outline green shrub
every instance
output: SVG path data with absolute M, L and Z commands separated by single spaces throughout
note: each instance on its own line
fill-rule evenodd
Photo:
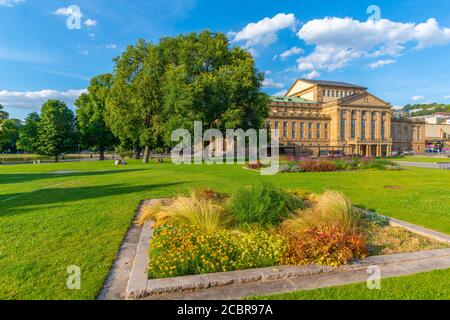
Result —
M 384 216 L 382 216 L 374 212 L 369 212 L 364 216 L 364 220 L 375 225 L 383 227 L 384 226 L 388 226 L 390 223 L 390 219 Z
M 281 222 L 296 210 L 303 207 L 303 201 L 297 197 L 289 193 L 270 184 L 260 184 L 241 189 L 234 194 L 230 201 L 229 206 L 230 210 L 239 224 L 258 224 L 262 226 L 273 225 L 277 225 Z
M 363 161 L 362 166 L 363 169 L 367 169 L 384 170 L 389 168 L 393 168 L 398 167 L 396 163 L 390 160 L 386 159 L 370 159 L 372 160 Z
M 335 159 L 334 162 L 336 166 L 336 170 L 339 171 L 353 170 L 352 166 L 348 161 L 341 159 Z
M 283 257 L 286 253 L 287 246 L 284 238 L 276 233 L 259 229 L 251 229 L 247 231 L 237 232 L 222 229 L 207 231 L 195 226 L 178 227 L 174 226 L 165 226 L 156 230 L 150 245 L 149 254 L 150 259 L 149 272 L 149 277 L 153 279 L 209 273 L 222 272 L 280 265 Z

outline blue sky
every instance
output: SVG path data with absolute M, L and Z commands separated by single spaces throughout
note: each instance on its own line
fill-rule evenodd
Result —
M 113 60 L 125 47 L 140 38 L 155 42 L 161 37 L 207 29 L 228 34 L 233 44 L 242 46 L 253 52 L 259 70 L 266 72 L 265 91 L 270 94 L 282 94 L 296 78 L 312 78 L 344 81 L 367 86 L 371 92 L 396 106 L 412 103 L 439 102 L 450 102 L 450 4 L 448 0 L 423 1 L 414 0 L 380 1 L 351 0 L 329 1 L 280 0 L 276 1 L 255 0 L 136 0 L 132 1 L 118 0 L 0 0 L 0 101 L 12 117 L 23 118 L 30 112 L 39 110 L 42 102 L 49 98 L 59 98 L 71 104 L 87 85 L 91 76 L 112 71 Z M 67 18 L 80 16 L 70 8 L 73 4 L 81 10 L 80 29 L 69 29 L 66 24 Z M 371 5 L 378 5 L 381 15 L 368 22 L 367 8 Z

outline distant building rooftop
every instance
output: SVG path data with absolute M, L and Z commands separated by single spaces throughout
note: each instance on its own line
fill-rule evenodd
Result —
M 356 85 L 343 82 L 334 81 L 320 80 L 315 80 L 303 79 L 299 79 L 302 81 L 318 85 L 330 86 L 347 87 L 362 89 L 366 89 L 368 88 L 364 87 Z
M 277 102 L 294 103 L 313 104 L 317 104 L 316 102 L 302 98 L 298 97 L 293 97 L 275 96 L 271 96 L 270 98 L 272 102 Z

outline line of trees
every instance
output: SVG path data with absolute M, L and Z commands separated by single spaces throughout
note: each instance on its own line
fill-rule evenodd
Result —
M 97 150 L 103 160 L 105 151 L 114 148 L 123 151 L 134 150 L 136 157 L 143 152 L 144 162 L 148 162 L 152 150 L 172 147 L 175 143 L 170 140 L 173 130 L 182 128 L 193 131 L 194 121 L 202 121 L 204 128 L 215 128 L 223 131 L 236 128 L 248 129 L 261 127 L 264 119 L 268 116 L 268 98 L 260 91 L 264 75 L 256 70 L 254 61 L 250 53 L 238 47 L 231 47 L 228 39 L 224 34 L 205 31 L 200 33 L 193 33 L 172 38 L 162 38 L 157 45 L 140 39 L 135 45 L 128 47 L 122 55 L 114 60 L 115 65 L 112 73 L 97 76 L 91 80 L 87 92 L 82 94 L 75 103 L 77 116 L 61 101 L 51 100 L 44 104 L 40 115 L 33 113 L 19 126 L 15 144 L 17 149 L 53 156 L 57 159 L 59 154 L 73 150 L 79 142 L 83 147 Z

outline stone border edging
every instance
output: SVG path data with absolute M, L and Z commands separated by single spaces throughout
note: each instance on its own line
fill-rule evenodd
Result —
M 361 271 L 372 265 L 388 265 L 444 257 L 450 257 L 450 249 L 442 249 L 390 255 L 369 257 L 363 260 L 354 261 L 348 265 L 342 266 L 336 268 L 316 265 L 300 266 L 281 266 L 208 274 L 186 276 L 162 279 L 148 279 L 147 269 L 149 264 L 148 252 L 150 241 L 153 235 L 152 222 L 146 222 L 143 227 L 126 291 L 126 299 L 137 299 L 152 296 L 220 287 L 231 285 L 287 279 L 337 272 Z M 387 217 L 391 221 L 391 225 L 402 227 L 414 233 L 443 242 L 450 243 L 450 236 L 405 222 Z M 145 202 L 150 204 L 158 199 Z
M 406 222 L 396 219 L 387 217 L 390 221 L 391 226 L 394 226 L 401 227 L 412 232 L 426 237 L 431 238 L 440 242 L 450 243 L 450 237 L 449 235 L 422 227 Z

